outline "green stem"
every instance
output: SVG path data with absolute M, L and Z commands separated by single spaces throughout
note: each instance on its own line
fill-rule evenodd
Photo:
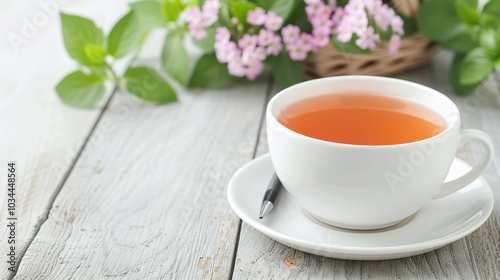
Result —
M 112 75 L 112 80 L 116 82 L 119 82 L 120 80 L 120 78 L 116 73 L 113 68 L 109 63 L 105 61 L 104 64 L 105 65 L 107 69 L 109 69 Z
M 165 25 L 167 31 L 169 32 L 184 28 L 188 29 L 186 28 L 188 27 L 183 27 L 183 26 L 176 23 L 167 23 L 166 26 Z

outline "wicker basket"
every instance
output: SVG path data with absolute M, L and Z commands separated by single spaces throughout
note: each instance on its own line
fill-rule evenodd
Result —
M 388 54 L 388 42 L 383 42 L 370 54 L 349 54 L 337 51 L 333 46 L 329 45 L 320 49 L 310 58 L 304 63 L 305 77 L 309 79 L 331 76 L 354 74 L 367 75 L 390 75 L 421 66 L 429 62 L 437 49 L 437 45 L 418 33 L 411 36 L 401 38 L 400 50 L 394 54 Z M 411 18 L 415 18 L 418 12 L 419 0 L 394 0 L 393 2 L 396 8 Z

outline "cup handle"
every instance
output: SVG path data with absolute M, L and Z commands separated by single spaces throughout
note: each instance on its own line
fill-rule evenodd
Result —
M 460 141 L 458 147 L 459 150 L 462 147 L 468 142 L 472 140 L 479 141 L 483 143 L 486 149 L 485 153 L 483 157 L 470 171 L 458 178 L 448 182 L 443 183 L 439 190 L 437 192 L 431 199 L 438 199 L 444 197 L 457 191 L 468 185 L 478 178 L 485 169 L 489 166 L 492 161 L 494 153 L 494 149 L 493 144 L 489 136 L 484 132 L 479 130 L 473 129 L 462 129 L 460 132 Z

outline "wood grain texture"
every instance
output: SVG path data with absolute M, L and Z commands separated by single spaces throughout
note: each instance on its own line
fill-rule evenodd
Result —
M 0 51 L 1 55 L 0 78 L 0 126 L 2 133 L 0 140 L 0 180 L 2 184 L 0 195 L 0 219 L 3 225 L 0 229 L 2 259 L 0 263 L 0 279 L 9 279 L 14 274 L 7 270 L 6 256 L 8 231 L 4 224 L 7 218 L 7 193 L 5 188 L 7 161 L 16 161 L 18 181 L 16 192 L 17 219 L 16 236 L 16 246 L 17 264 L 46 217 L 52 202 L 91 129 L 102 110 L 102 106 L 92 110 L 81 110 L 69 108 L 61 103 L 54 90 L 54 86 L 65 74 L 75 70 L 76 66 L 66 54 L 62 41 L 59 20 L 59 8 L 74 13 L 91 13 L 92 9 L 99 1 L 29 1 L 16 1 L 10 0 L 0 2 Z M 102 10 L 92 15 L 102 26 L 109 26 L 124 9 L 127 5 L 122 1 L 122 5 L 101 5 Z M 48 6 L 42 4 L 47 2 L 53 2 Z M 11 41 L 10 37 L 19 39 Z
M 232 263 L 239 218 L 230 210 L 225 191 L 228 180 L 237 169 L 252 158 L 265 102 L 267 83 L 262 81 L 243 86 L 201 91 L 180 91 L 178 102 L 162 106 L 145 104 L 128 95 L 120 93 L 115 95 L 96 130 L 103 131 L 97 144 L 86 148 L 56 200 L 47 220 L 27 251 L 15 279 L 89 279 L 112 278 L 141 279 L 228 279 Z
M 10 160 L 17 160 L 19 180 L 17 196 L 19 224 L 17 230 L 18 256 L 24 255 L 15 279 L 95 279 L 110 278 L 135 279 L 333 279 L 500 279 L 500 204 L 496 203 L 493 214 L 483 226 L 468 236 L 438 250 L 414 257 L 388 261 L 368 262 L 335 260 L 304 253 L 275 242 L 246 224 L 241 222 L 228 205 L 225 191 L 228 181 L 237 169 L 254 157 L 267 153 L 267 147 L 263 111 L 270 94 L 278 91 L 264 80 L 252 84 L 205 91 L 180 91 L 179 102 L 163 106 L 146 104 L 122 92 L 117 93 L 90 136 L 85 142 L 102 109 L 80 110 L 65 107 L 56 97 L 52 86 L 74 66 L 63 49 L 58 18 L 48 14 L 48 21 L 15 53 L 9 42 L 0 41 L 0 53 L 4 54 L 0 71 L 0 125 L 4 137 L 0 137 L 0 157 L 2 164 Z M 455 97 L 448 83 L 449 54 L 441 52 L 430 66 L 397 76 L 436 88 L 452 98 L 458 104 L 463 116 L 463 127 L 484 129 L 496 144 L 495 161 L 483 176 L 491 185 L 496 201 L 500 200 L 500 119 L 499 76 L 492 76 L 486 85 L 469 97 Z M 90 16 L 108 31 L 111 25 L 126 9 L 125 2 L 72 0 L 59 5 L 66 11 Z M 0 36 L 13 32 L 21 35 L 24 16 L 29 20 L 44 10 L 37 1 L 10 1 L 0 1 Z M 143 51 L 142 62 L 159 69 L 157 58 L 163 34 L 153 37 L 154 44 Z M 482 146 L 472 143 L 459 152 L 458 156 L 470 162 L 477 160 L 482 150 Z M 0 277 L 7 280 L 13 276 L 2 259 L 0 267 Z M 2 226 L 0 252 L 6 252 L 6 229 Z M 0 209 L 6 209 L 6 192 L 0 192 Z M 0 181 L 5 182 L 6 177 L 2 167 L 0 171 Z M 6 212 L 1 210 L 0 219 L 6 221 Z M 84 144 L 86 148 L 78 155 Z
M 500 210 L 497 202 L 494 212 L 487 222 L 476 231 L 464 238 L 437 250 L 421 255 L 397 260 L 379 261 L 351 261 L 331 259 L 305 253 L 285 246 L 269 238 L 243 222 L 241 230 L 233 277 L 233 279 L 498 279 L 500 275 L 500 235 L 499 224 Z M 448 76 L 449 54 L 441 51 L 430 66 L 396 76 L 399 78 L 417 82 L 437 89 L 448 95 L 456 102 L 464 116 L 462 127 L 483 129 L 490 135 L 496 146 L 500 143 L 500 108 L 495 98 L 477 97 L 478 92 L 470 97 L 464 98 L 454 96 L 448 84 Z M 495 200 L 499 202 L 500 173 L 498 167 L 500 160 L 500 152 L 497 148 L 494 162 L 484 175 L 485 179 L 489 182 L 494 192 Z M 482 152 L 480 146 L 473 143 L 461 149 L 458 156 L 469 162 L 473 162 L 478 159 Z M 261 155 L 267 152 L 264 126 L 261 132 L 261 139 L 257 154 Z M 477 106 L 465 110 L 466 102 L 474 103 L 474 98 L 479 98 Z M 499 93 L 499 87 L 490 86 L 489 90 Z

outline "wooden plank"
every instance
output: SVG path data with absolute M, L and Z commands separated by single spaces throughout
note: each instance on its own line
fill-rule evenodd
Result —
M 43 225 L 26 253 L 16 278 L 23 279 L 92 279 L 108 277 L 135 279 L 228 279 L 232 264 L 239 219 L 231 210 L 227 202 L 225 190 L 228 181 L 237 169 L 252 158 L 265 102 L 267 84 L 265 80 L 241 86 L 199 91 L 180 90 L 178 102 L 162 106 L 146 104 L 123 92 L 115 95 L 97 128 L 104 131 L 98 144 L 86 147 L 55 202 L 48 219 Z M 158 68 L 157 58 L 152 66 Z
M 241 231 L 233 276 L 234 279 L 497 279 L 500 275 L 500 233 L 498 219 L 500 215 L 497 205 L 492 216 L 485 224 L 469 236 L 442 248 L 422 255 L 395 260 L 373 262 L 365 261 L 349 261 L 326 258 L 298 251 L 274 241 L 243 222 Z M 452 95 L 449 87 L 447 74 L 449 57 L 448 53 L 440 53 L 435 59 L 433 64 L 420 69 L 399 75 L 396 77 L 417 82 L 441 90 L 449 96 L 462 108 L 465 100 Z M 498 133 L 500 109 L 492 100 L 483 100 L 477 109 L 469 114 L 463 122 L 463 127 L 473 127 L 483 129 L 492 136 L 494 143 L 500 143 L 500 133 Z M 484 175 L 494 190 L 496 200 L 500 199 L 498 195 L 499 175 L 497 163 L 495 163 Z M 480 148 L 475 145 L 468 145 L 458 155 L 469 161 L 474 160 L 480 153 Z M 264 126 L 261 130 L 261 140 L 258 149 L 257 155 L 265 154 L 267 150 Z M 500 155 L 497 150 L 495 160 L 499 163 Z
M 500 200 L 500 189 L 493 187 L 499 185 L 500 179 L 500 145 L 500 124 L 500 76 L 497 72 L 489 78 L 482 86 L 477 89 L 475 93 L 467 96 L 456 96 L 448 83 L 438 81 L 447 81 L 448 77 L 448 67 L 451 62 L 451 55 L 447 52 L 441 52 L 433 66 L 434 71 L 432 77 L 437 89 L 447 94 L 457 105 L 461 113 L 462 121 L 462 128 L 475 128 L 485 131 L 491 138 L 495 145 L 495 159 L 491 166 L 483 175 L 491 185 L 496 202 Z M 480 144 L 476 143 L 471 143 L 458 152 L 458 156 L 468 162 L 475 162 L 482 156 L 482 148 Z M 496 203 L 494 207 L 494 213 L 493 217 L 496 218 L 496 223 L 500 225 L 500 204 Z
M 497 73 L 493 75 L 480 87 L 471 95 L 464 97 L 454 95 L 449 83 L 440 81 L 447 81 L 448 66 L 451 61 L 451 53 L 443 52 L 434 63 L 433 74 L 434 83 L 440 91 L 445 92 L 458 106 L 461 112 L 463 128 L 473 128 L 480 129 L 488 133 L 494 144 L 500 143 L 500 105 L 498 97 L 500 96 L 500 87 L 498 87 L 500 77 Z M 476 231 L 465 238 L 466 244 L 477 272 L 479 279 L 496 279 L 500 277 L 500 206 L 497 202 L 494 206 L 493 212 L 488 221 Z M 500 189 L 496 186 L 500 186 L 500 151 L 498 146 L 496 146 L 495 159 L 491 166 L 481 175 L 488 181 L 491 187 L 495 201 L 500 201 Z M 478 143 L 470 143 L 458 152 L 458 156 L 468 162 L 474 163 L 478 161 L 483 152 L 483 147 Z
M 0 229 L 2 257 L 0 263 L 0 278 L 7 279 L 14 275 L 8 271 L 7 257 L 3 254 L 10 251 L 10 244 L 6 241 L 10 234 L 4 224 L 7 220 L 6 170 L 8 161 L 16 161 L 18 181 L 16 192 L 17 225 L 15 239 L 17 264 L 47 216 L 48 212 L 60 186 L 101 112 L 102 107 L 88 110 L 81 110 L 69 108 L 61 103 L 54 90 L 54 86 L 63 76 L 76 68 L 76 64 L 66 54 L 62 41 L 59 19 L 59 8 L 74 13 L 91 14 L 102 26 L 108 26 L 126 9 L 126 4 L 109 6 L 96 0 L 92 1 L 19 1 L 9 0 L 0 2 L 0 33 L 3 38 L 0 42 L 0 52 L 2 56 L 0 70 L 0 94 L 2 98 L 0 105 L 0 126 L 2 133 L 0 140 L 0 158 L 1 162 L 0 177 L 3 186 L 0 195 L 0 219 L 3 225 Z M 101 7 L 101 11 L 93 12 L 96 5 Z M 12 42 L 7 38 L 18 38 Z M 53 4 L 43 5 L 49 2 Z

